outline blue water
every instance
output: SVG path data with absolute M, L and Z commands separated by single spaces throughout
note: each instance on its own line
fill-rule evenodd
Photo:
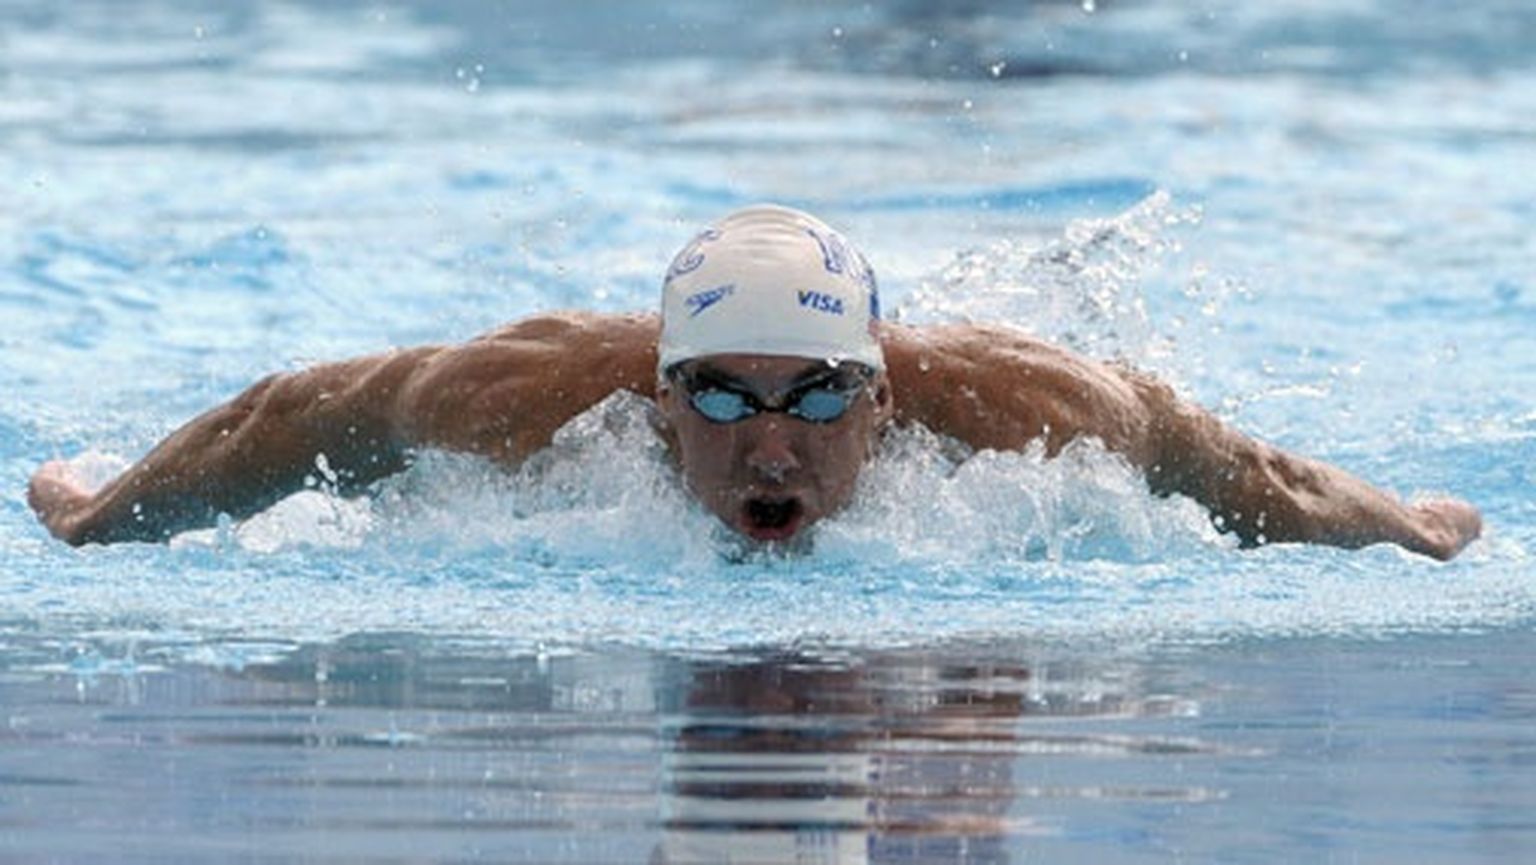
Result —
M 1516 861 L 1536 855 L 1532 657 L 1536 619 L 1536 340 L 1536 9 L 1515 0 L 1463 9 L 1408 0 L 1228 5 L 1167 2 L 751 5 L 743 3 L 544 5 L 166 2 L 61 4 L 0 0 L 0 710 L 0 858 L 22 861 L 722 861 L 722 848 L 765 861 Z M 73 549 L 50 540 L 26 510 L 25 480 L 40 462 L 61 455 L 98 480 L 267 372 L 404 345 L 459 340 L 541 309 L 650 309 L 665 260 L 702 222 L 759 199 L 806 206 L 859 240 L 900 319 L 1007 321 L 1096 356 L 1130 359 L 1257 436 L 1341 465 L 1405 496 L 1449 491 L 1483 508 L 1487 535 L 1447 565 L 1382 546 L 1354 552 L 1285 545 L 1239 552 L 1189 502 L 1148 497 L 1137 475 L 1090 445 L 1050 463 L 1031 453 L 956 458 L 941 442 L 914 432 L 889 441 L 851 510 L 821 526 L 809 556 L 741 560 L 681 491 L 647 433 L 638 400 L 617 398 L 572 424 L 549 453 L 513 476 L 452 455 L 431 455 L 365 502 L 304 493 L 251 520 L 153 545 Z

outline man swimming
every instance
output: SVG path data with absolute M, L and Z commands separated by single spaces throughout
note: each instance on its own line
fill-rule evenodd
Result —
M 62 460 L 46 463 L 31 478 L 28 502 L 52 534 L 72 544 L 163 540 L 178 532 L 212 524 L 221 513 L 242 519 L 301 489 L 319 467 L 341 494 L 355 494 L 407 466 L 418 449 L 437 448 L 477 454 L 511 468 L 547 445 L 559 427 L 621 388 L 655 400 L 657 427 L 689 491 L 725 525 L 754 542 L 783 545 L 846 505 L 886 426 L 917 423 L 975 449 L 1021 449 L 1038 440 L 1052 456 L 1074 439 L 1093 438 L 1143 471 L 1152 493 L 1193 497 L 1245 545 L 1298 541 L 1353 547 L 1385 542 L 1447 560 L 1480 534 L 1482 518 L 1472 505 L 1449 498 L 1406 504 L 1337 468 L 1282 452 L 1230 428 L 1146 374 L 1078 356 L 1001 326 L 951 325 L 918 328 L 881 321 L 874 273 L 858 251 L 822 221 L 793 209 L 764 205 L 737 211 L 699 235 L 678 254 L 664 278 L 661 315 L 558 313 L 531 317 L 460 345 L 410 348 L 269 377 L 182 427 L 125 472 L 95 493 L 81 487 Z

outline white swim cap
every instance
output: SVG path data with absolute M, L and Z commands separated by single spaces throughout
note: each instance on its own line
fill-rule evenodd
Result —
M 663 284 L 660 372 L 691 358 L 722 353 L 744 353 L 856 362 L 881 370 L 885 366 L 878 336 L 879 304 L 875 275 L 862 255 L 836 232 L 810 214 L 777 205 L 757 205 L 734 212 L 694 238 L 673 260 Z

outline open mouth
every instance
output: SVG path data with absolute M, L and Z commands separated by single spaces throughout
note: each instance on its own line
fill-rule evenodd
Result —
M 743 508 L 743 522 L 746 534 L 758 541 L 771 541 L 784 540 L 794 535 L 800 526 L 803 516 L 803 507 L 797 497 L 783 498 L 755 498 L 747 500 Z

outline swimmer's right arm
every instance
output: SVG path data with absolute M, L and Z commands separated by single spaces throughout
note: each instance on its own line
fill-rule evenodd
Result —
M 434 447 L 481 455 L 501 464 L 514 465 L 548 443 L 559 426 L 621 387 L 648 395 L 653 387 L 657 325 L 654 316 L 603 316 L 573 313 L 536 316 L 460 346 L 409 349 L 272 376 L 180 428 L 124 473 L 93 494 L 77 484 L 64 461 L 48 462 L 32 476 L 28 502 L 53 535 L 71 544 L 164 540 L 181 531 L 212 525 L 222 513 L 240 520 L 317 481 L 343 495 L 360 492 L 374 482 L 406 467 L 415 448 Z
M 213 524 L 222 512 L 236 518 L 247 516 L 304 487 L 307 479 L 331 477 L 338 492 L 349 493 L 404 467 L 406 446 L 397 433 L 389 403 L 433 349 L 418 349 L 311 368 L 302 372 L 268 376 L 225 404 L 208 411 L 177 430 L 127 471 L 92 494 L 74 481 L 64 461 L 45 463 L 33 476 L 28 491 L 29 504 L 53 535 L 71 544 L 162 541 L 179 532 Z

